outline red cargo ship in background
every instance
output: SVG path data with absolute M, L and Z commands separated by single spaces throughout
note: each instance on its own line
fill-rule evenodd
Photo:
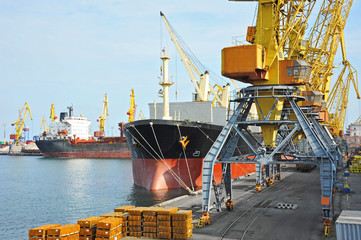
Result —
M 69 109 L 69 117 L 67 112 L 61 112 L 59 121 L 52 122 L 49 127 L 49 132 L 45 132 L 35 143 L 43 154 L 43 157 L 53 157 L 76 158 L 130 158 L 131 156 L 125 137 L 123 135 L 122 123 L 119 124 L 121 132 L 121 136 L 117 137 L 103 137 L 103 134 L 99 134 L 99 132 L 95 132 L 96 137 L 91 137 L 89 134 L 89 129 L 90 121 L 83 117 L 72 116 L 72 106 Z

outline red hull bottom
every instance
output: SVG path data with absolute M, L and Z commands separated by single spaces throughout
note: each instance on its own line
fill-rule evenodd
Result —
M 131 159 L 131 154 L 129 150 L 125 150 L 127 151 L 97 151 L 91 152 L 93 151 L 81 152 L 53 152 L 43 153 L 43 157 L 52 157 L 71 158 L 127 158 Z
M 167 159 L 158 161 L 154 159 L 132 159 L 134 184 L 144 187 L 150 190 L 154 190 L 171 189 L 182 188 L 176 179 L 168 169 L 171 168 L 174 173 L 181 178 L 184 183 L 191 188 L 192 186 L 196 189 L 202 188 L 202 167 L 203 159 L 199 158 L 190 158 L 186 160 L 184 159 Z M 255 171 L 255 164 L 232 164 L 232 178 L 236 178 L 251 173 Z M 221 163 L 214 165 L 214 175 L 218 184 L 220 182 L 222 175 Z M 188 161 L 188 167 L 186 166 Z

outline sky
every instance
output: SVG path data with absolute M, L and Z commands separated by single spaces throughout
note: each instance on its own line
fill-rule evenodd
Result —
M 55 0 L 51 1 L 41 0 L 0 0 L 0 28 L 2 32 L 0 39 L 0 140 L 3 140 L 3 124 L 7 124 L 6 129 L 6 138 L 16 130 L 10 124 L 16 121 L 25 101 L 30 105 L 33 121 L 27 115 L 26 124 L 31 130 L 30 135 L 40 134 L 41 117 L 45 116 L 49 125 L 50 105 L 54 103 L 56 114 L 67 110 L 67 106 L 73 105 L 75 116 L 81 114 L 92 121 L 91 127 L 92 131 L 98 130 L 97 118 L 101 115 L 104 95 L 108 94 L 109 106 L 109 115 L 106 121 L 106 135 L 118 135 L 118 122 L 128 122 L 128 112 L 130 104 L 130 91 L 134 89 L 137 108 L 136 120 L 140 111 L 149 118 L 148 103 L 163 102 L 158 96 L 161 59 L 161 51 L 164 47 L 170 57 L 170 74 L 175 83 L 170 90 L 170 101 L 191 101 L 194 88 L 162 22 L 158 12 L 162 11 L 179 34 L 203 65 L 220 77 L 221 67 L 221 48 L 232 46 L 232 37 L 239 36 L 244 39 L 247 27 L 253 25 L 256 2 L 230 2 L 226 0 L 152 0 L 124 1 L 107 0 Z M 361 70 L 361 50 L 360 46 L 361 32 L 359 26 L 361 22 L 361 1 L 354 1 L 345 30 L 346 49 L 349 60 L 357 70 Z M 346 125 L 355 121 L 361 114 L 361 104 L 351 88 Z M 218 84 L 225 84 L 228 79 L 222 78 Z M 340 56 L 334 63 L 341 63 Z M 238 84 L 241 88 L 248 85 Z

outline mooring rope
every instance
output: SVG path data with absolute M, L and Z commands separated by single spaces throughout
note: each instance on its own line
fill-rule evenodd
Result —
M 150 124 L 153 134 L 154 137 L 156 142 L 161 155 L 162 155 L 162 158 L 165 159 L 165 158 L 160 147 L 159 143 L 157 138 L 153 127 L 153 123 L 151 121 Z
M 184 144 L 181 144 L 182 146 L 184 156 L 187 168 L 188 174 L 189 174 L 189 178 L 191 183 L 192 190 L 194 191 L 194 187 L 191 174 L 190 171 L 188 162 L 185 150 L 185 148 Z M 181 137 L 182 137 L 178 123 L 177 126 L 179 134 L 179 139 L 182 140 Z
M 210 135 L 208 135 L 202 130 L 201 129 L 199 126 L 195 126 L 207 137 L 205 138 L 209 139 L 213 144 L 215 142 L 208 136 Z
M 163 160 L 159 155 L 149 143 L 136 128 L 134 125 L 133 127 L 136 131 L 141 137 L 145 142 L 159 158 L 158 160 L 144 145 L 143 147 L 143 145 L 134 135 L 129 132 L 132 137 L 141 145 L 143 149 L 147 151 L 157 162 L 161 164 L 163 163 L 168 169 L 168 170 L 170 173 L 180 185 L 182 187 L 187 190 L 190 194 L 194 194 L 194 193 L 184 182 L 171 168 L 166 162 L 164 158 Z

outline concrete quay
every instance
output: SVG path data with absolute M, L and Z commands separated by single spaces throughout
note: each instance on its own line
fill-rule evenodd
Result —
M 309 172 L 300 172 L 295 169 L 295 165 L 288 165 L 280 169 L 282 178 L 273 185 L 269 187 L 264 187 L 260 193 L 256 193 L 255 186 L 255 174 L 243 177 L 237 180 L 233 181 L 233 189 L 234 209 L 228 212 L 225 207 L 222 207 L 222 212 L 217 212 L 214 208 L 210 213 L 212 224 L 200 229 L 194 227 L 193 232 L 193 236 L 189 239 L 242 239 L 247 240 L 276 239 L 280 240 L 287 239 L 326 239 L 323 234 L 320 188 L 320 173 L 318 167 Z M 361 210 L 361 173 L 355 173 L 346 179 L 351 188 L 351 192 L 348 196 L 342 193 L 342 189 L 337 190 L 334 203 L 335 209 L 336 219 L 342 210 Z M 162 206 L 176 206 L 180 209 L 191 209 L 193 212 L 193 223 L 196 227 L 197 220 L 202 216 L 201 203 L 201 190 L 197 196 L 184 196 L 159 204 Z M 280 208 L 276 207 L 281 203 L 288 204 L 293 204 L 294 209 Z M 327 239 L 336 239 L 335 227 L 330 235 Z

